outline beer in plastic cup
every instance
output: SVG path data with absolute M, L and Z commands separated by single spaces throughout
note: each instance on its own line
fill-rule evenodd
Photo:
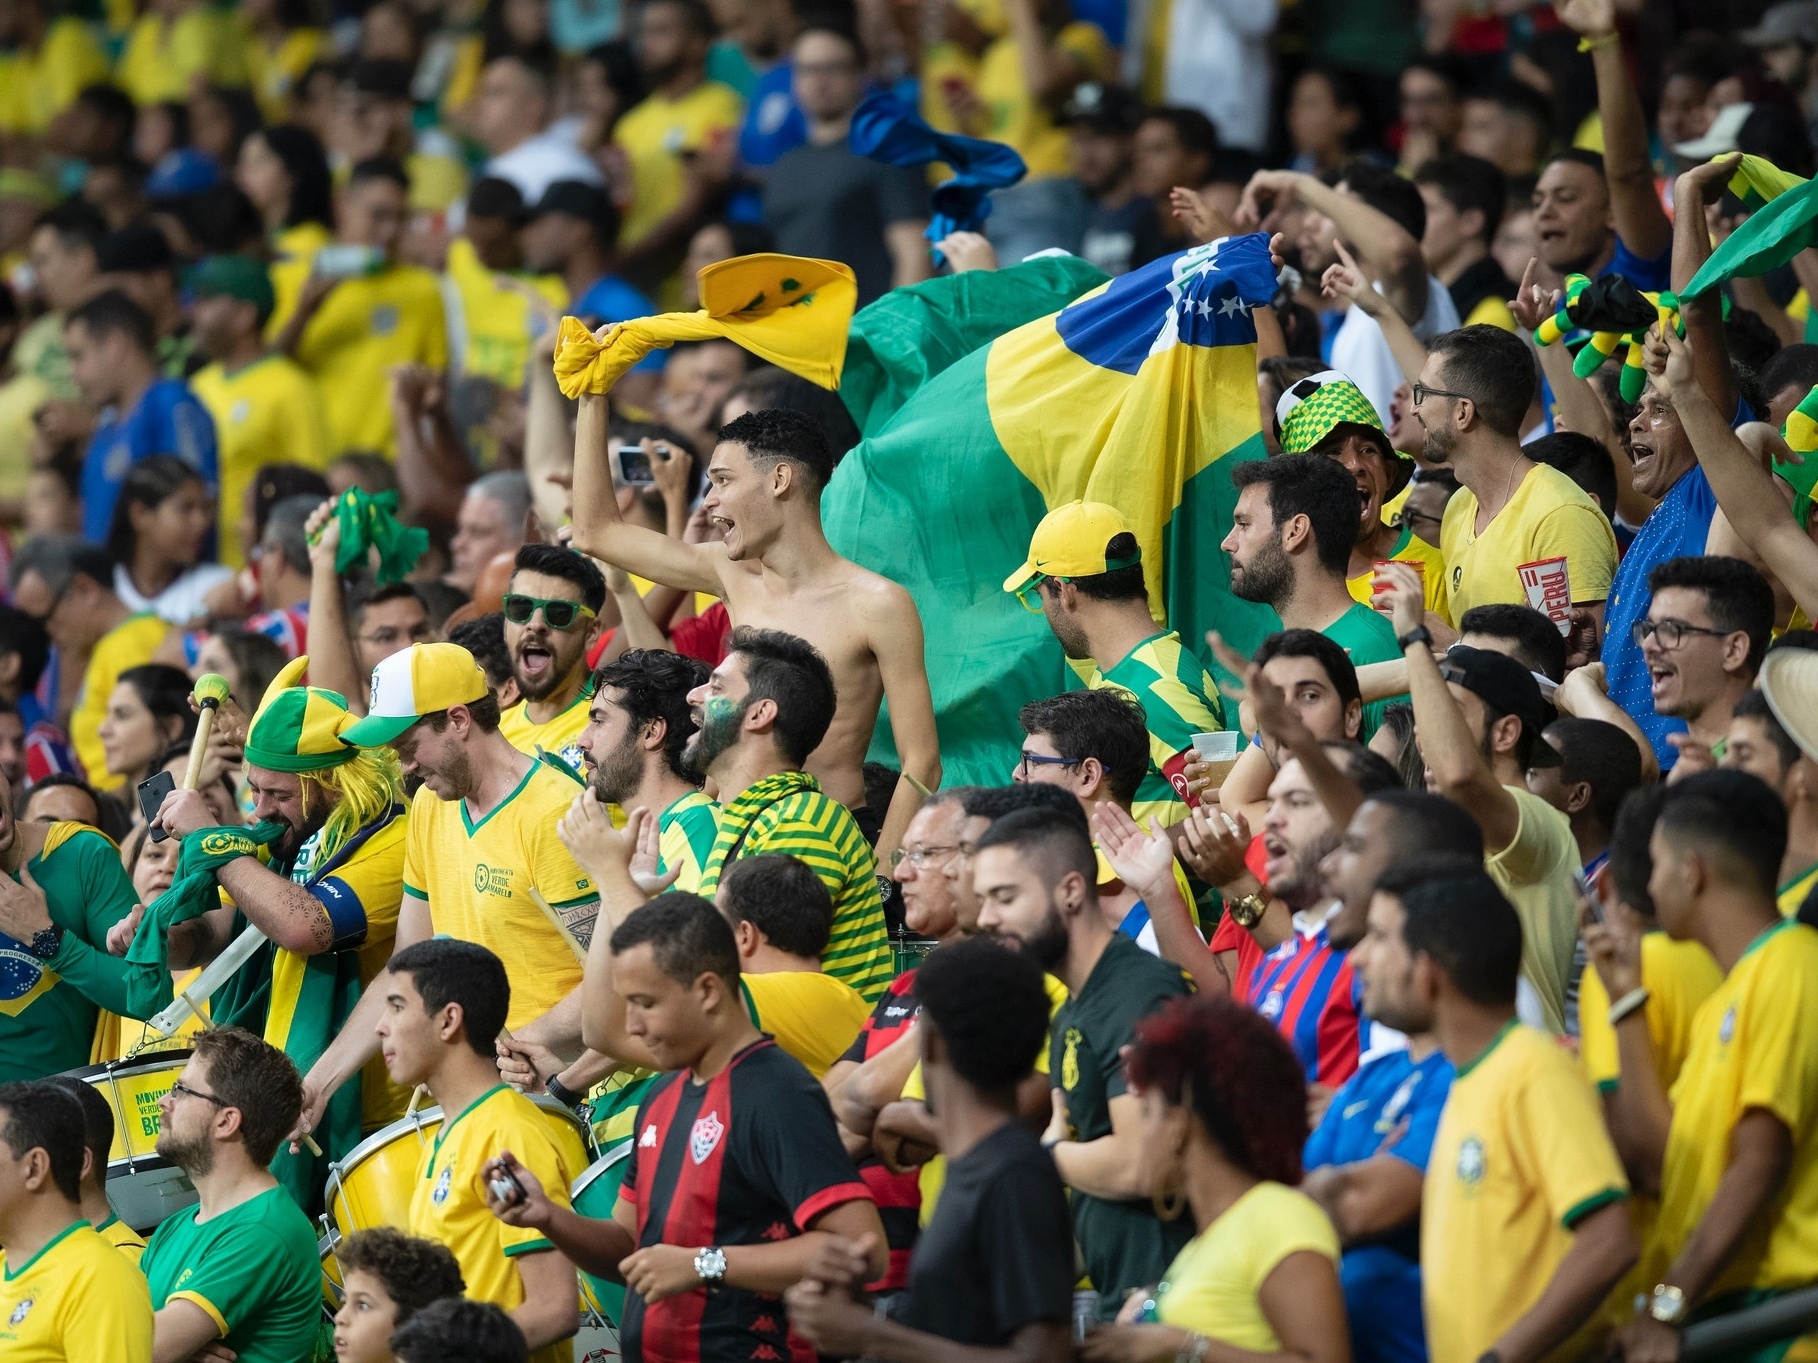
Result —
M 1192 734 L 1191 739 L 1196 755 L 1209 769 L 1210 789 L 1218 789 L 1234 767 L 1241 751 L 1243 735 L 1236 731 L 1216 731 Z

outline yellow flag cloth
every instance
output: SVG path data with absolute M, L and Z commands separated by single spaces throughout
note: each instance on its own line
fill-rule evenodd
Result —
M 1730 179 L 1728 186 L 1730 192 L 1743 201 L 1751 212 L 1757 211 L 1781 195 L 1806 183 L 1803 178 L 1782 170 L 1766 159 L 1755 155 L 1744 155 Z
M 670 313 L 613 325 L 600 340 L 575 317 L 563 317 L 553 364 L 558 386 L 567 398 L 607 392 L 620 377 L 654 349 L 681 341 L 725 339 L 828 390 L 837 388 L 845 357 L 848 330 L 856 303 L 856 280 L 849 267 L 839 262 L 765 253 L 724 260 L 698 272 L 702 310 L 690 313 Z

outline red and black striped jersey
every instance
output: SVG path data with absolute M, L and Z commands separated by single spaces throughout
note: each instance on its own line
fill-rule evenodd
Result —
M 839 1139 L 826 1095 L 801 1064 L 766 1037 L 738 1053 L 720 1073 L 701 1085 L 684 1069 L 657 1078 L 639 1109 L 634 1142 L 621 1194 L 635 1208 L 637 1247 L 665 1244 L 693 1248 L 771 1243 L 800 1234 L 825 1212 L 842 1203 L 871 1197 Z M 728 1287 L 710 1292 L 703 1288 L 646 1305 L 636 1292 L 627 1292 L 620 1347 L 627 1363 L 780 1363 L 813 1363 L 813 1350 L 790 1334 L 781 1296 Z
M 921 1197 L 919 1170 L 912 1168 L 900 1174 L 893 1174 L 874 1156 L 859 1164 L 860 1174 L 879 1209 L 889 1252 L 889 1267 L 883 1279 L 869 1287 L 874 1291 L 893 1291 L 907 1285 L 910 1256 L 918 1238 Z M 901 1038 L 919 1016 L 920 1006 L 912 989 L 916 973 L 912 968 L 893 980 L 841 1060 L 862 1063 L 874 1057 Z

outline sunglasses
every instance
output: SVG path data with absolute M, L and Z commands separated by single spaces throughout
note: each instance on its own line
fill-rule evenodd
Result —
M 501 599 L 505 620 L 517 625 L 528 625 L 539 608 L 549 628 L 558 631 L 566 631 L 574 627 L 579 618 L 594 618 L 595 612 L 581 603 L 566 599 L 547 599 L 509 592 Z

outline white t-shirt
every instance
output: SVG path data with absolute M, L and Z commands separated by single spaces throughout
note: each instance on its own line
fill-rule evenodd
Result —
M 1333 340 L 1329 367 L 1350 377 L 1378 411 L 1385 430 L 1391 429 L 1391 406 L 1395 389 L 1405 380 L 1379 324 L 1356 307 L 1349 308 Z M 1439 334 L 1458 328 L 1462 323 L 1447 287 L 1429 273 L 1427 303 L 1422 318 L 1411 328 L 1417 338 L 1426 344 Z
M 137 589 L 124 565 L 115 565 L 114 588 L 117 595 L 133 612 L 151 612 L 174 625 L 189 625 L 207 616 L 206 599 L 211 592 L 234 577 L 233 569 L 219 564 L 198 564 L 187 570 L 155 597 L 147 597 Z
M 535 207 L 551 183 L 560 180 L 576 180 L 598 186 L 602 179 L 598 166 L 575 145 L 573 125 L 563 122 L 487 161 L 484 176 L 506 179 L 518 188 L 527 207 Z

